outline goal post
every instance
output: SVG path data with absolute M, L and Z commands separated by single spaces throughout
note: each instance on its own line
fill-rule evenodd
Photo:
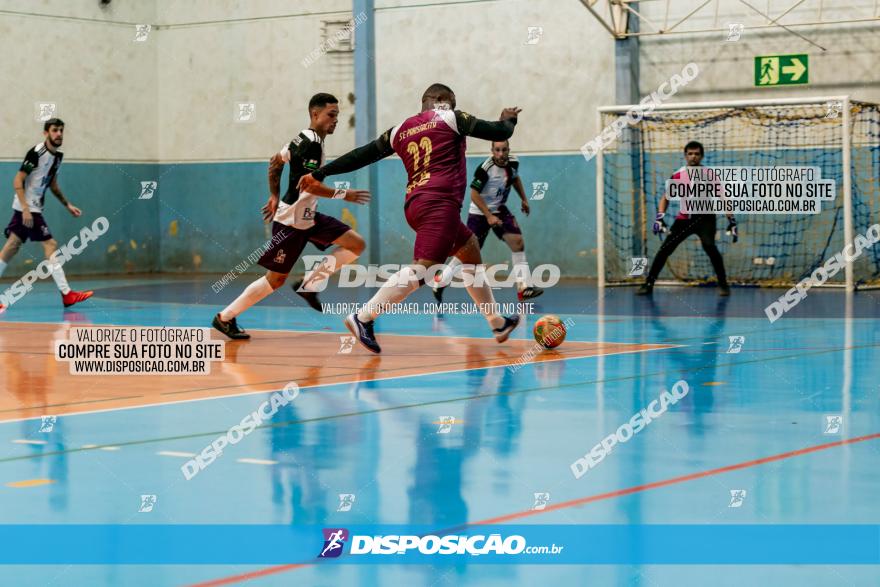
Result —
M 640 257 L 650 264 L 662 241 L 651 232 L 651 222 L 670 176 L 684 165 L 683 146 L 694 139 L 705 146 L 703 165 L 714 167 L 817 167 L 822 179 L 835 180 L 835 200 L 822 202 L 820 213 L 736 214 L 740 238 L 735 245 L 724 235 L 727 220 L 722 216 L 717 220 L 716 243 L 724 258 L 729 282 L 743 285 L 792 286 L 812 273 L 880 219 L 880 105 L 852 100 L 847 96 L 824 96 L 809 98 L 700 102 L 659 105 L 649 112 L 628 104 L 598 108 L 598 133 L 629 112 L 638 112 L 618 134 L 615 140 L 596 153 L 597 266 L 599 287 L 641 283 L 647 271 L 632 271 Z M 697 239 L 688 239 L 672 254 L 658 280 L 658 284 L 696 284 L 713 280 L 715 274 Z M 853 288 L 880 287 L 880 244 L 865 249 L 824 285 Z M 676 212 L 674 204 L 667 212 Z

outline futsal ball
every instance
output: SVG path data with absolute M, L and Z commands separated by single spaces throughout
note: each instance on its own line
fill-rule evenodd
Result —
M 547 349 L 558 347 L 564 341 L 566 334 L 566 327 L 556 315 L 544 315 L 534 324 L 533 334 L 536 341 Z

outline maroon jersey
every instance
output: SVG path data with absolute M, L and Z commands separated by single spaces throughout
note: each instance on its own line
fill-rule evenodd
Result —
M 464 197 L 467 180 L 466 161 L 465 157 L 466 145 L 465 135 L 459 131 L 457 118 L 468 115 L 450 110 L 429 110 L 411 117 L 391 130 L 391 146 L 400 157 L 407 171 L 406 205 L 416 196 L 427 195 L 453 200 L 461 205 Z

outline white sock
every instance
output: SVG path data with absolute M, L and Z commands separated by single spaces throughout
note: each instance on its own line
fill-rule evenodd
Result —
M 460 272 L 460 268 L 462 265 L 461 261 L 456 257 L 452 257 L 437 278 L 434 279 L 434 283 L 430 284 L 434 287 L 437 286 L 438 282 L 446 283 L 448 285 L 455 276 Z
M 486 282 L 486 277 L 485 266 L 481 264 L 476 266 L 472 265 L 467 265 L 462 268 L 462 273 L 471 273 L 473 285 L 466 288 L 468 293 L 474 302 L 478 307 L 492 329 L 499 328 L 504 325 L 504 319 L 494 311 L 496 309 L 494 297 L 491 287 Z
M 8 265 L 7 263 L 1 260 L 0 261 L 0 276 L 1 278 L 3 274 Z
M 249 285 L 230 305 L 220 312 L 220 320 L 226 322 L 238 316 L 247 309 L 266 297 L 274 291 L 272 287 L 265 276 L 263 276 Z
M 521 291 L 531 286 L 530 271 L 525 252 L 512 252 L 513 271 L 519 290 Z
M 389 305 L 399 303 L 419 288 L 419 284 L 415 272 L 411 266 L 405 266 L 391 277 L 377 292 L 370 300 L 366 306 L 361 309 L 357 316 L 361 322 L 370 322 L 376 319 Z
M 337 271 L 343 266 L 355 260 L 359 256 L 347 248 L 337 247 L 331 254 L 327 255 L 311 270 L 305 274 L 301 288 L 302 291 L 315 292 L 323 291 L 330 276 Z
M 61 293 L 66 294 L 72 290 L 69 286 L 61 264 L 59 263 L 52 263 L 49 265 L 52 277 Z

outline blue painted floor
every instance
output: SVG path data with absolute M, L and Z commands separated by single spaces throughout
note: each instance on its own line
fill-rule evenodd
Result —
M 12 442 L 33 435 L 36 420 L 0 422 L 0 524 L 314 524 L 335 527 L 356 524 L 421 524 L 443 528 L 531 510 L 536 492 L 548 492 L 552 505 L 880 432 L 880 316 L 875 292 L 812 291 L 795 310 L 771 325 L 762 310 L 781 290 L 736 289 L 727 301 L 710 288 L 657 288 L 652 301 L 634 297 L 632 289 L 608 289 L 603 299 L 589 283 L 565 282 L 535 302 L 535 314 L 554 313 L 575 322 L 568 335 L 571 340 L 681 345 L 665 350 L 528 365 L 517 371 L 495 368 L 307 389 L 273 418 L 286 425 L 257 429 L 190 482 L 179 474 L 183 459 L 160 452 L 196 452 L 262 402 L 269 393 L 61 417 L 40 446 Z M 654 488 L 646 488 L 524 518 L 525 524 L 787 524 L 880 523 L 880 441 L 873 439 Z M 555 585 L 734 586 L 879 585 L 878 566 L 584 566 L 463 564 L 454 566 L 310 566 L 257 576 L 247 585 Z M 0 330 L 7 321 L 203 326 L 252 280 L 244 275 L 217 295 L 210 289 L 214 279 L 152 275 L 127 279 L 76 279 L 76 287 L 96 289 L 96 297 L 65 313 L 52 286 L 44 283 L 0 317 Z M 266 568 L 258 566 L 81 566 L 0 566 L 0 586 L 189 586 Z M 690 394 L 578 480 L 569 465 L 680 379 L 688 382 Z M 305 308 L 289 290 L 282 290 L 238 319 L 251 329 L 344 331 L 339 316 L 323 316 Z M 487 337 L 486 323 L 478 316 L 388 316 L 380 318 L 377 333 Z M 324 301 L 365 301 L 369 294 L 328 291 Z M 7 482 L 47 477 L 56 483 L 34 487 L 8 487 Z M 141 494 L 156 494 L 157 502 L 151 513 L 138 512 Z M 438 434 L 438 420 L 445 415 L 457 418 L 449 434 Z M 351 511 L 339 511 L 339 494 L 356 494 Z M 729 336 L 745 336 L 739 353 L 729 353 Z M 731 507 L 731 490 L 747 490 L 740 507 Z M 830 434 L 825 419 L 840 415 L 841 427 Z M 112 450 L 72 450 L 89 444 L 116 447 Z M 516 336 L 529 339 L 534 315 Z M 515 302 L 512 292 L 498 291 L 498 301 Z M 408 301 L 433 301 L 425 289 Z M 239 458 L 278 462 L 273 465 L 241 463 Z M 448 301 L 467 301 L 459 290 Z M 27 366 L 38 377 L 40 365 Z

